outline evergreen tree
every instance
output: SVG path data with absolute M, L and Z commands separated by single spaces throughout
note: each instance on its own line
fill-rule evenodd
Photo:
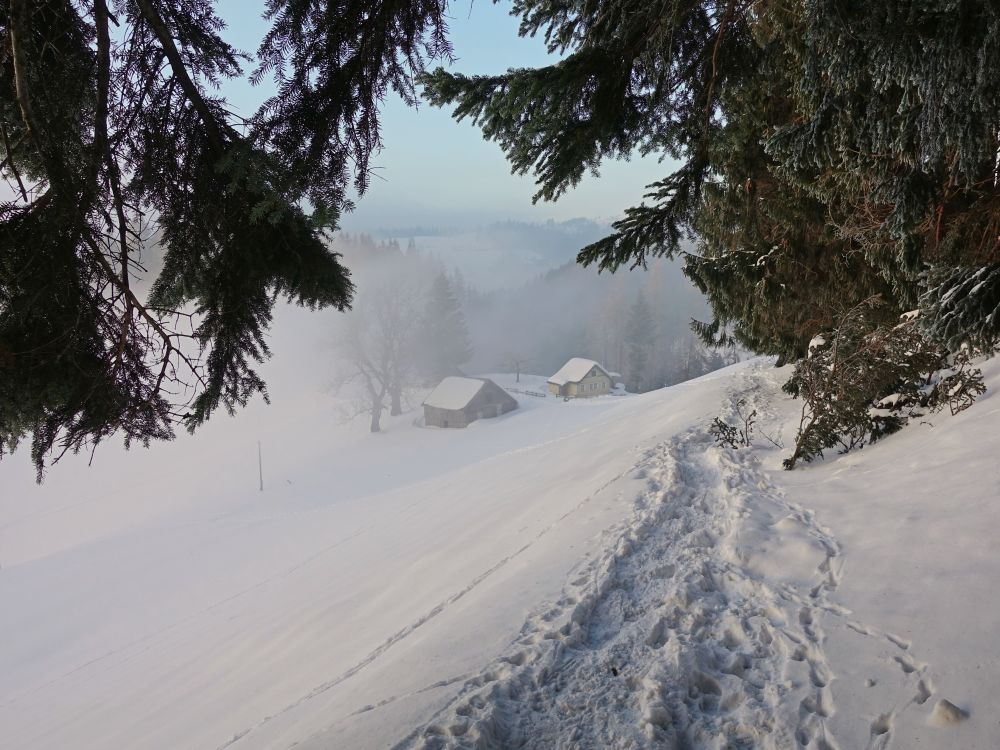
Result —
M 607 158 L 658 152 L 680 160 L 679 169 L 648 187 L 647 202 L 626 211 L 612 235 L 581 250 L 579 261 L 608 270 L 640 267 L 653 256 L 687 256 L 686 270 L 708 297 L 715 317 L 697 328 L 708 343 L 736 343 L 786 359 L 802 358 L 812 337 L 874 294 L 883 302 L 865 324 L 875 328 L 892 324 L 899 312 L 921 305 L 924 329 L 953 348 L 967 340 L 991 348 L 1000 336 L 1000 316 L 993 314 L 1000 297 L 1000 181 L 997 163 L 1000 97 L 994 82 L 1000 72 L 1000 9 L 986 2 L 775 3 L 691 2 L 684 0 L 521 0 L 514 4 L 523 35 L 541 34 L 559 62 L 490 76 L 467 76 L 438 70 L 424 78 L 431 103 L 453 106 L 456 118 L 471 117 L 507 154 L 515 173 L 535 173 L 539 199 L 554 200 Z
M 617 277 L 599 301 L 599 305 L 594 313 L 596 323 L 588 328 L 589 343 L 588 348 L 595 352 L 604 366 L 612 370 L 624 372 L 625 368 L 624 342 L 626 326 L 628 321 L 628 296 L 625 277 Z
M 472 358 L 473 350 L 464 315 L 446 273 L 440 273 L 435 279 L 429 291 L 425 310 L 422 319 L 422 330 L 419 339 L 418 360 L 425 375 L 434 384 L 444 377 L 460 372 L 460 366 Z
M 443 0 L 396 0 L 373 5 L 366 0 L 268 0 L 265 10 L 271 25 L 254 61 L 225 42 L 213 0 L 78 0 L 11 0 L 0 8 L 0 31 L 6 44 L 0 65 L 0 167 L 16 198 L 0 202 L 0 457 L 29 435 L 39 479 L 47 459 L 121 433 L 128 443 L 170 437 L 178 422 L 193 430 L 221 406 L 230 411 L 267 390 L 253 366 L 269 354 L 265 336 L 277 296 L 309 307 L 347 307 L 353 287 L 346 269 L 326 246 L 325 233 L 351 205 L 346 192 L 363 193 L 368 185 L 370 156 L 379 146 L 379 106 L 388 89 L 414 101 L 413 77 L 427 56 L 447 55 Z M 222 81 L 242 77 L 246 65 L 254 82 L 273 77 L 278 92 L 247 120 L 237 120 L 215 89 Z M 154 237 L 163 250 L 163 266 L 147 298 L 135 284 L 140 252 Z
M 692 334 L 681 346 L 678 353 L 677 382 L 683 382 L 700 376 L 709 371 L 708 353 L 698 338 Z
M 864 318 L 883 303 L 873 298 L 847 311 L 832 331 L 813 341 L 808 355 L 797 363 L 793 376 L 783 388 L 802 399 L 799 425 L 792 454 L 783 462 L 786 468 L 793 469 L 798 461 L 811 461 L 833 447 L 845 453 L 899 430 L 910 419 L 948 406 L 953 414 L 965 408 L 985 390 L 980 371 L 968 368 L 968 356 L 951 357 L 919 333 L 916 317 L 908 317 L 894 327 L 866 324 Z
M 644 294 L 640 291 L 630 310 L 626 330 L 625 340 L 627 348 L 627 371 L 626 375 L 630 391 L 639 392 L 650 389 L 646 371 L 650 350 L 655 338 L 656 326 L 652 313 Z
M 460 269 L 456 268 L 452 273 L 450 280 L 451 292 L 461 308 L 468 304 L 468 294 L 469 290 L 465 281 L 464 275 Z
M 346 307 L 353 291 L 347 272 L 323 242 L 323 233 L 368 185 L 370 155 L 379 145 L 379 103 L 390 88 L 410 103 L 426 59 L 449 54 L 444 21 L 448 0 L 268 0 L 269 31 L 258 50 L 252 80 L 273 76 L 278 90 L 251 118 L 239 124 L 209 86 L 242 75 L 245 58 L 223 40 L 212 0 L 121 0 L 117 1 L 11 0 L 0 11 L 8 52 L 0 63 L 0 166 L 19 199 L 0 204 L 0 454 L 29 434 L 38 471 L 53 448 L 76 450 L 120 430 L 128 441 L 169 437 L 176 422 L 194 429 L 220 406 L 232 410 L 266 389 L 252 366 L 268 354 L 264 336 L 277 294 L 310 306 Z M 430 102 L 471 118 L 506 151 L 515 172 L 537 176 L 536 200 L 555 200 L 608 157 L 663 154 L 680 163 L 615 225 L 615 233 L 581 250 L 579 261 L 607 270 L 642 267 L 651 256 L 685 256 L 688 274 L 708 296 L 714 316 L 697 330 L 711 344 L 735 343 L 788 360 L 804 357 L 811 338 L 873 295 L 882 302 L 863 322 L 874 331 L 893 324 L 899 312 L 920 306 L 922 330 L 954 349 L 965 342 L 993 348 L 1000 335 L 1000 173 L 996 156 L 1000 142 L 1000 8 L 983 0 L 779 3 L 708 0 L 514 0 L 522 35 L 542 35 L 557 63 L 482 77 L 435 71 L 422 79 Z M 164 267 L 146 300 L 132 286 L 138 251 L 155 232 L 165 249 Z

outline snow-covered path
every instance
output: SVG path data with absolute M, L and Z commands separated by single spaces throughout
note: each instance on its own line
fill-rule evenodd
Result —
M 815 513 L 794 503 L 772 482 L 755 452 L 717 448 L 703 426 L 695 426 L 654 447 L 631 474 L 642 481 L 631 518 L 606 532 L 602 553 L 581 564 L 558 602 L 528 620 L 514 646 L 466 685 L 452 702 L 396 748 L 706 748 L 883 749 L 891 747 L 895 722 L 906 713 L 920 711 L 935 693 L 928 669 L 908 640 L 857 618 L 836 596 L 846 564 L 842 544 L 817 521 Z M 849 633 L 868 641 L 847 666 L 866 670 L 864 684 L 835 688 L 837 673 L 825 649 L 829 633 Z M 729 409 L 742 398 L 763 417 L 766 429 L 776 426 L 767 395 L 774 387 L 759 369 L 743 372 L 728 395 Z M 926 714 L 927 723 L 941 727 L 962 717 L 941 706 Z M 839 693 L 849 693 L 855 713 L 833 727 Z M 948 735 L 930 737 L 929 747 L 951 747 Z M 859 712 L 857 694 L 868 691 L 868 700 Z

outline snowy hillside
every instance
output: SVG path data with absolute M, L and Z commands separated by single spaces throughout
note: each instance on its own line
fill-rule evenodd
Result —
M 1000 473 L 993 458 L 997 408 L 988 396 L 976 409 L 953 418 L 937 417 L 864 451 L 790 473 L 779 471 L 781 453 L 761 439 L 753 450 L 722 450 L 711 446 L 701 419 L 678 431 L 669 427 L 618 486 L 634 498 L 632 514 L 606 531 L 599 552 L 582 560 L 571 572 L 560 599 L 535 610 L 507 651 L 463 687 L 462 693 L 399 746 L 434 748 L 580 747 L 757 748 L 994 748 L 1000 745 L 1000 726 L 990 700 L 1000 686 L 1000 652 L 994 647 L 1000 616 L 994 592 L 1000 569 L 993 540 L 1000 525 Z M 778 390 L 784 374 L 758 362 L 726 369 L 722 414 L 743 397 L 764 416 L 764 429 L 789 443 L 798 406 Z M 656 406 L 687 396 L 707 409 L 722 383 L 704 380 L 657 394 Z M 997 362 L 989 365 L 991 392 L 1000 382 Z M 635 421 L 662 419 L 651 412 Z
M 204 435 L 125 457 L 108 455 L 88 472 L 84 455 L 55 470 L 40 490 L 33 487 L 23 461 L 0 466 L 0 746 L 38 750 L 275 748 L 506 747 L 984 748 L 1000 746 L 1000 724 L 991 703 L 1000 690 L 1000 608 L 994 595 L 1000 569 L 994 541 L 1000 524 L 1000 472 L 994 459 L 1000 365 L 986 368 L 991 391 L 974 408 L 954 418 L 939 415 L 865 451 L 787 473 L 779 471 L 781 453 L 761 439 L 752 451 L 715 449 L 705 430 L 711 419 L 745 397 L 764 415 L 764 429 L 791 442 L 796 405 L 778 391 L 784 375 L 758 360 L 653 393 L 570 402 L 515 392 L 522 409 L 460 430 L 420 428 L 413 413 L 391 420 L 382 436 L 338 424 L 329 405 L 289 392 L 278 418 L 256 407 L 235 420 L 209 425 Z M 257 439 L 263 443 L 265 491 L 257 491 Z M 543 391 L 544 378 L 523 378 L 517 389 Z

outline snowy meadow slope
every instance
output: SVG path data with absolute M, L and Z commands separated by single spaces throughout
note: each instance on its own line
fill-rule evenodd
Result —
M 783 374 L 755 361 L 650 394 L 572 402 L 515 394 L 523 408 L 464 430 L 420 429 L 412 413 L 391 421 L 382 436 L 338 423 L 321 372 L 301 372 L 312 353 L 281 348 L 276 336 L 271 409 L 256 407 L 232 420 L 216 420 L 202 435 L 124 457 L 100 450 L 90 471 L 81 455 L 54 471 L 40 490 L 32 486 L 26 461 L 0 464 L 0 745 L 21 748 L 141 748 L 554 747 L 993 748 L 1000 744 L 1000 726 L 989 705 L 1000 689 L 1000 665 L 993 639 L 1000 630 L 1000 609 L 993 594 L 1000 567 L 993 543 L 1000 520 L 995 445 L 997 365 L 988 367 L 989 394 L 955 419 L 939 415 L 867 450 L 788 473 L 777 470 L 781 454 L 760 440 L 754 450 L 717 450 L 705 432 L 709 420 L 745 396 L 765 415 L 765 429 L 790 441 L 795 405 L 778 391 Z M 292 310 L 282 324 L 322 327 L 322 319 Z M 265 492 L 257 491 L 256 440 L 263 443 Z M 949 713 L 942 698 L 968 714 Z
M 461 432 L 415 428 L 412 414 L 399 419 L 383 435 L 369 436 L 361 424 L 344 427 L 314 392 L 281 387 L 297 379 L 270 372 L 275 409 L 256 407 L 232 420 L 218 419 L 204 434 L 124 457 L 102 448 L 89 472 L 83 455 L 55 469 L 41 489 L 33 487 L 25 462 L 4 462 L 0 538 L 0 643 L 0 728 L 14 747 L 221 747 L 238 737 L 241 747 L 285 746 L 332 725 L 344 726 L 358 744 L 375 746 L 403 735 L 441 697 L 427 686 L 478 671 L 486 657 L 502 651 L 536 602 L 557 597 L 566 575 L 601 530 L 630 511 L 632 497 L 606 485 L 632 468 L 638 451 L 666 426 L 692 420 L 702 407 L 658 405 L 659 417 L 643 427 L 622 416 L 649 408 L 624 397 L 572 404 L 521 397 L 524 409 Z M 279 349 L 272 364 L 293 369 L 311 353 Z M 256 439 L 264 445 L 265 492 L 257 492 Z M 409 694 L 378 714 L 351 717 L 360 708 Z M 322 325 L 307 313 L 292 310 L 295 325 Z
M 909 748 L 995 748 L 1000 742 L 1000 724 L 991 709 L 1000 681 L 1000 656 L 995 646 L 1000 610 L 992 593 L 1000 568 L 993 544 L 1000 521 L 1000 474 L 993 460 L 997 411 L 992 394 L 1000 381 L 998 362 L 986 367 L 991 391 L 976 408 L 953 418 L 938 415 L 866 450 L 787 473 L 780 470 L 781 452 L 760 439 L 753 450 L 720 450 L 711 444 L 704 421 L 696 420 L 647 451 L 630 476 L 640 481 L 631 518 L 607 531 L 601 552 L 578 565 L 559 600 L 528 619 L 512 647 L 465 687 L 460 696 L 402 742 L 400 747 L 524 747 L 811 748 L 815 750 Z M 737 399 L 747 399 L 772 436 L 790 442 L 799 407 L 778 390 L 786 374 L 758 363 L 727 368 L 723 415 Z M 691 383 L 688 397 L 711 399 L 709 383 Z

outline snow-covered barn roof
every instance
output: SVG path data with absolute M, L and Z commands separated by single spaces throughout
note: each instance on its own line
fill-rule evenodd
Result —
M 486 381 L 478 379 L 455 376 L 448 376 L 442 380 L 436 388 L 428 395 L 422 404 L 443 409 L 454 410 L 460 410 L 467 406 L 471 400 L 475 397 L 484 386 Z
M 610 378 L 611 377 L 605 369 L 597 362 L 586 358 L 571 358 L 559 371 L 549 378 L 548 382 L 560 386 L 564 385 L 571 382 L 578 382 L 584 379 L 594 366 Z

